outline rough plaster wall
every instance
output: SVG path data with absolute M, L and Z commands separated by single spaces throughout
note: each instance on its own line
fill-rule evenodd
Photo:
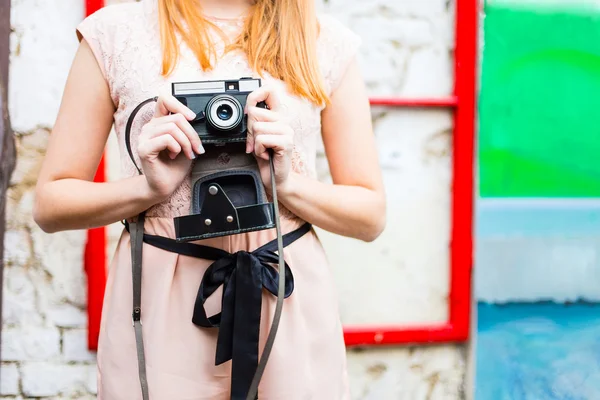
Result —
M 8 194 L 3 312 L 2 361 L 0 395 L 4 398 L 53 398 L 63 392 L 65 398 L 95 398 L 88 393 L 95 393 L 95 357 L 87 352 L 86 313 L 86 283 L 82 263 L 85 232 L 77 231 L 46 235 L 33 223 L 31 214 L 34 188 L 49 132 L 56 115 L 69 66 L 77 46 L 73 29 L 83 16 L 83 2 L 79 0 L 45 1 L 37 0 L 14 0 L 12 4 L 11 68 L 10 72 L 9 103 L 13 126 L 17 133 L 18 161 Z
M 93 398 L 95 391 L 95 356 L 86 351 L 85 278 L 82 261 L 85 232 L 72 232 L 46 235 L 33 224 L 31 217 L 32 193 L 50 127 L 57 111 L 66 75 L 76 47 L 74 28 L 83 16 L 83 0 L 13 0 L 13 25 L 10 97 L 14 128 L 18 132 L 19 160 L 9 193 L 4 316 L 3 353 L 0 398 Z M 344 322 L 356 324 L 407 324 L 441 322 L 447 320 L 448 272 L 449 197 L 451 151 L 450 142 L 451 114 L 445 111 L 426 111 L 374 109 L 375 128 L 387 187 L 389 206 L 387 231 L 375 243 L 366 244 L 320 232 L 336 272 Z M 375 95 L 446 96 L 452 91 L 453 3 L 443 0 L 379 0 L 368 2 L 356 0 L 319 1 L 319 9 L 337 16 L 363 38 L 360 59 L 370 92 Z M 419 399 L 462 399 L 466 357 L 464 348 L 451 346 L 420 348 L 385 348 L 349 351 L 349 366 L 353 396 L 355 400 Z M 111 139 L 107 156 L 109 179 L 118 179 L 120 172 L 115 141 Z M 116 224 L 109 228 L 109 258 L 122 228 Z M 322 153 L 318 163 L 321 179 L 329 179 L 326 161 Z M 31 93 L 36 93 L 35 107 L 30 107 Z M 362 271 L 367 268 L 374 270 L 373 279 Z M 59 45 L 49 45 L 55 39 Z

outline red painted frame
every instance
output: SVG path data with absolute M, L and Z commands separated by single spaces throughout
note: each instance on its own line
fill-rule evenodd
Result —
M 477 45 L 479 0 L 456 0 L 456 19 L 455 72 L 454 93 L 453 97 L 438 99 L 418 99 L 378 98 L 372 99 L 372 105 L 415 107 L 454 107 L 453 153 L 452 223 L 450 250 L 450 266 L 449 320 L 445 323 L 421 326 L 346 326 L 344 331 L 346 346 L 409 344 L 421 344 L 447 342 L 459 342 L 468 340 L 470 331 L 471 313 L 472 237 L 474 191 L 474 155 L 477 65 Z
M 456 0 L 456 30 L 454 95 L 446 98 L 428 98 L 406 99 L 393 97 L 387 98 L 371 98 L 371 105 L 376 106 L 401 107 L 454 107 L 453 155 L 452 224 L 450 249 L 451 261 L 449 304 L 449 319 L 446 323 L 412 327 L 402 326 L 346 326 L 344 330 L 346 346 L 409 344 L 419 344 L 466 341 L 469 337 L 471 312 L 472 236 L 474 191 L 473 187 L 477 60 L 478 0 Z M 89 322 L 88 343 L 91 350 L 97 348 L 102 302 L 106 277 L 106 237 L 105 228 L 89 230 L 85 256 L 85 266 L 88 277 L 88 312 Z M 86 12 L 88 16 L 103 6 L 103 0 L 86 0 Z M 99 167 L 95 181 L 104 181 L 104 158 Z

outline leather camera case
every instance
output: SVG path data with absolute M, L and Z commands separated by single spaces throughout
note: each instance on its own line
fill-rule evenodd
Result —
M 233 143 L 222 146 L 206 146 L 206 152 L 197 158 L 192 169 L 192 193 L 190 215 L 174 218 L 176 241 L 185 242 L 274 228 L 275 220 L 273 203 L 268 202 L 267 197 L 255 157 L 245 153 L 245 143 Z

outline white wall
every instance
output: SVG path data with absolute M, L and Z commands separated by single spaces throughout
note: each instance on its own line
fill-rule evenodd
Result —
M 19 159 L 9 194 L 4 299 L 1 398 L 92 398 L 95 391 L 94 356 L 86 351 L 85 279 L 82 262 L 85 231 L 46 235 L 35 226 L 31 218 L 32 191 L 50 127 L 55 117 L 66 75 L 76 47 L 74 28 L 83 15 L 83 0 L 42 1 L 14 0 L 12 19 L 15 32 L 12 38 L 10 109 L 15 129 L 18 133 Z M 366 244 L 320 232 L 336 273 L 344 322 L 355 324 L 420 324 L 447 321 L 449 214 L 451 167 L 451 114 L 446 111 L 395 110 L 374 108 L 375 127 L 387 188 L 389 205 L 387 230 L 375 243 Z M 364 39 L 360 59 L 371 95 L 442 96 L 450 94 L 452 86 L 454 9 L 453 2 L 444 0 L 331 0 L 319 3 L 321 10 L 334 14 Z M 448 345 L 431 348 L 385 348 L 349 351 L 353 398 L 357 400 L 420 399 L 462 399 L 466 359 L 464 347 Z M 110 177 L 118 178 L 118 158 L 113 141 L 108 156 Z M 319 162 L 321 179 L 329 179 L 326 162 L 321 155 Z M 110 230 L 111 250 L 121 227 L 114 225 Z

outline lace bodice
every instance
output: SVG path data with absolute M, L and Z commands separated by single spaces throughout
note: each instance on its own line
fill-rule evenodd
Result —
M 212 71 L 204 72 L 191 51 L 186 47 L 182 47 L 180 60 L 173 74 L 166 78 L 160 74 L 162 60 L 158 20 L 157 0 L 143 0 L 139 2 L 124 3 L 108 6 L 86 18 L 77 28 L 78 36 L 86 39 L 92 50 L 108 83 L 111 97 L 115 105 L 114 124 L 120 148 L 121 169 L 124 176 L 134 176 L 137 172 L 127 153 L 124 138 L 125 125 L 133 109 L 144 100 L 170 90 L 170 83 L 176 81 L 237 79 L 244 76 L 258 76 L 250 69 L 245 55 L 238 51 L 225 53 L 223 41 L 215 34 L 213 39 L 219 58 Z M 316 152 L 321 130 L 321 109 L 306 100 L 290 94 L 281 82 L 266 74 L 262 80 L 267 84 L 280 86 L 285 95 L 282 101 L 287 119 L 294 130 L 293 168 L 296 172 L 316 178 Z M 357 36 L 336 20 L 328 16 L 319 16 L 321 29 L 318 41 L 318 59 L 328 93 L 332 94 L 341 79 L 360 42 Z M 148 210 L 147 216 L 173 217 L 189 214 L 191 187 L 188 177 L 170 198 Z M 130 134 L 136 164 L 141 165 L 135 152 L 140 129 L 153 115 L 152 105 L 148 105 L 138 113 Z M 243 26 L 243 18 L 227 20 L 208 17 L 231 38 L 238 34 Z M 282 208 L 282 216 L 292 218 L 291 214 Z

